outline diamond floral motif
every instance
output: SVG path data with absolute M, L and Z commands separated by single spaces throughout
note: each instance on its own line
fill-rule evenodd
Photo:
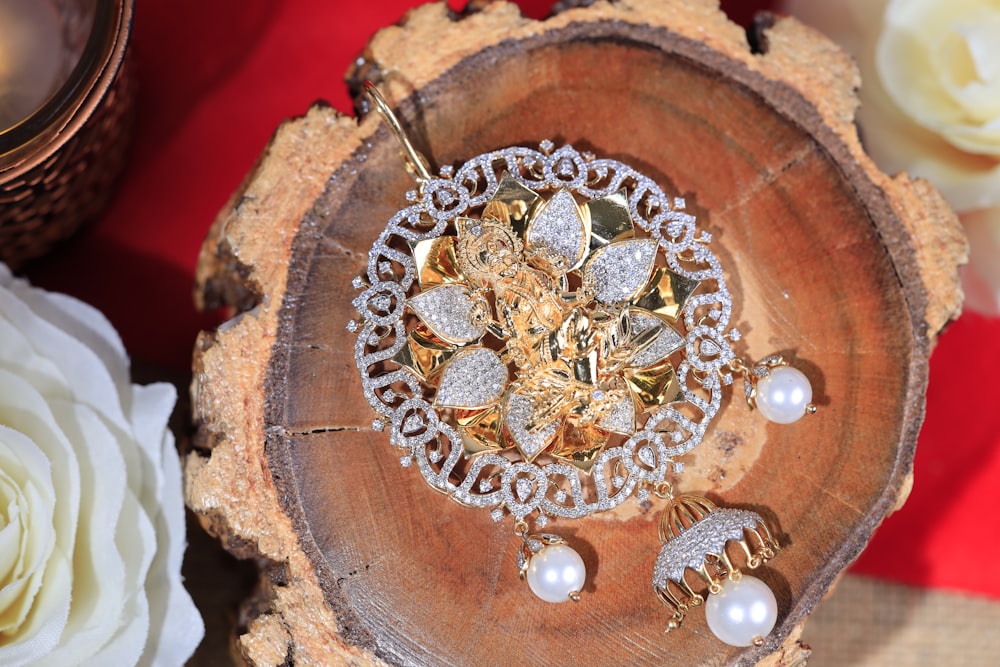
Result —
M 365 396 L 406 465 L 413 465 L 430 486 L 463 504 L 490 509 L 491 518 L 539 516 L 579 518 L 614 508 L 630 498 L 649 499 L 647 484 L 664 480 L 678 458 L 698 445 L 721 409 L 731 348 L 733 304 L 723 269 L 682 198 L 670 195 L 646 175 L 621 162 L 545 142 L 538 150 L 516 145 L 472 157 L 462 165 L 423 179 L 372 245 L 352 302 L 358 312 L 354 355 Z M 642 431 L 656 448 L 656 469 L 647 468 L 629 442 Z M 524 504 L 518 500 L 513 472 L 536 479 L 536 489 Z M 703 340 L 715 341 L 719 354 L 700 348 Z M 432 299 L 421 295 L 452 285 Z M 653 262 L 648 279 L 643 251 Z
M 680 397 L 675 371 L 669 357 L 684 347 L 685 337 L 674 328 L 677 314 L 696 285 L 669 271 L 656 239 L 636 233 L 624 191 L 582 203 L 564 186 L 547 199 L 504 173 L 479 219 L 458 217 L 451 233 L 411 245 L 419 290 L 406 304 L 419 323 L 409 330 L 407 343 L 391 358 L 436 389 L 435 406 L 457 409 L 456 418 L 466 457 L 512 448 L 527 462 L 544 453 L 588 473 L 614 433 L 629 437 L 645 413 Z

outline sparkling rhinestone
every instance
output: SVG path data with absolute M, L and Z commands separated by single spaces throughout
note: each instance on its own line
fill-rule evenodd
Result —
M 442 177 L 449 178 L 454 175 L 454 167 L 451 165 L 445 165 L 440 168 L 440 174 Z
M 400 465 L 405 468 L 410 466 L 413 462 L 411 456 L 401 456 L 400 459 Z
M 357 332 L 360 326 L 358 322 L 354 320 L 350 320 L 346 325 L 346 329 L 350 332 L 353 333 Z
M 379 273 L 383 275 L 387 275 L 391 273 L 391 269 L 392 269 L 390 261 L 380 261 L 378 265 L 378 269 Z
M 383 431 L 385 427 L 385 422 L 381 419 L 375 419 L 372 423 L 371 427 L 373 431 L 379 432 Z
M 545 139 L 540 142 L 539 147 L 541 151 L 546 154 L 550 152 L 554 149 L 554 144 L 550 139 Z
M 649 498 L 649 490 L 644 488 L 637 491 L 636 496 L 637 500 L 641 502 L 647 501 Z
M 384 401 L 390 402 L 395 400 L 396 396 L 395 392 L 391 389 L 385 389 L 382 393 L 382 397 Z
M 709 317 L 715 320 L 719 320 L 722 314 L 721 310 L 717 309 L 712 309 L 709 314 Z
M 599 401 L 603 400 L 606 396 L 606 394 L 603 390 L 597 389 L 592 394 L 594 400 Z
M 428 458 L 431 462 L 436 463 L 440 461 L 443 457 L 443 454 L 439 451 L 435 449 L 428 453 Z
M 368 338 L 367 343 L 371 346 L 376 346 L 379 344 L 380 340 L 379 336 L 373 332 Z
M 611 481 L 612 485 L 616 488 L 621 488 L 625 483 L 625 478 L 621 476 L 614 476 Z
M 523 503 L 526 499 L 530 497 L 534 490 L 534 482 L 527 478 L 523 477 L 516 480 L 516 494 L 519 501 Z
M 486 479 L 481 480 L 478 486 L 480 493 L 487 493 L 492 490 L 493 486 L 490 480 Z
M 419 199 L 417 191 L 411 190 L 406 192 L 405 196 L 407 201 L 414 202 Z
M 721 350 L 719 347 L 714 341 L 707 339 L 702 339 L 700 345 L 700 354 L 703 356 L 709 356 L 721 354 Z
M 727 386 L 731 386 L 733 382 L 733 378 L 732 374 L 728 373 L 722 376 L 722 380 L 723 384 Z
M 686 207 L 686 200 L 682 197 L 675 197 L 674 200 L 673 208 L 677 210 L 684 210 Z
M 730 340 L 735 341 L 733 342 L 741 340 L 742 334 L 738 329 L 735 328 L 730 331 L 729 336 Z
M 529 550 L 533 553 L 537 553 L 543 548 L 543 544 L 540 540 L 532 539 L 528 541 L 528 546 Z
M 566 492 L 560 489 L 555 492 L 554 496 L 556 501 L 561 503 L 566 501 L 567 497 L 568 497 Z
M 352 286 L 356 289 L 360 289 L 364 287 L 365 283 L 364 279 L 360 276 L 355 276 L 352 281 Z
M 674 442 L 677 443 L 681 442 L 684 438 L 683 434 L 678 431 L 676 431 L 672 433 L 671 437 Z
M 704 243 L 710 243 L 712 240 L 712 236 L 710 233 L 706 232 L 702 232 L 701 235 L 700 240 Z
M 654 449 L 649 445 L 645 445 L 638 450 L 638 460 L 645 465 L 651 468 L 655 467 L 656 461 L 656 457 Z
M 541 514 L 535 521 L 535 525 L 539 528 L 545 528 L 548 524 L 549 520 L 547 516 Z
M 442 189 L 435 192 L 435 198 L 440 205 L 446 207 L 453 203 L 456 199 L 455 194 L 447 190 Z
M 684 462 L 673 462 L 673 472 L 676 474 L 683 474 L 685 466 Z
M 498 522 L 502 521 L 504 517 L 504 513 L 502 509 L 499 508 L 492 510 L 490 514 L 491 518 L 494 522 Z

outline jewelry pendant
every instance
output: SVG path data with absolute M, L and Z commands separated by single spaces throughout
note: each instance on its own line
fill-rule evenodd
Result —
M 769 587 L 759 579 L 743 574 L 735 565 L 727 549 L 731 543 L 737 545 L 747 567 L 755 569 L 773 557 L 779 548 L 762 518 L 752 511 L 716 507 L 710 500 L 701 497 L 687 495 L 673 498 L 661 516 L 659 537 L 663 543 L 654 568 L 653 586 L 658 597 L 673 612 L 666 631 L 679 627 L 689 608 L 705 604 L 706 620 L 711 630 L 721 641 L 736 646 L 760 645 L 776 624 L 778 614 L 777 602 Z M 695 579 L 698 585 L 692 586 L 690 579 Z
M 737 374 L 748 378 L 747 399 L 769 418 L 785 418 L 807 405 L 812 392 L 788 393 L 784 366 L 764 363 L 765 375 L 752 375 L 730 346 L 740 335 L 730 324 L 733 303 L 719 262 L 709 249 L 710 235 L 698 230 L 682 199 L 667 195 L 655 182 L 626 164 L 544 141 L 537 148 L 511 147 L 475 156 L 457 168 L 445 167 L 434 177 L 374 85 L 366 87 L 376 109 L 398 139 L 417 186 L 370 249 L 366 275 L 355 278 L 357 318 L 347 325 L 356 336 L 355 357 L 366 399 L 377 414 L 373 428 L 386 431 L 404 466 L 414 466 L 430 486 L 463 505 L 488 509 L 495 522 L 511 515 L 522 545 L 517 557 L 521 577 L 540 599 L 551 602 L 578 600 L 585 586 L 586 564 L 557 534 L 529 532 L 556 519 L 578 519 L 662 492 L 684 471 L 680 458 L 699 444 L 719 412 L 725 390 Z

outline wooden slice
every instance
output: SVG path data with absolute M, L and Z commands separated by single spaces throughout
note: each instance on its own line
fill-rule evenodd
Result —
M 679 630 L 664 636 L 668 615 L 651 590 L 658 505 L 630 503 L 611 512 L 551 526 L 584 555 L 590 581 L 579 604 L 550 605 L 534 598 L 516 575 L 517 538 L 486 511 L 459 506 L 429 488 L 415 470 L 403 469 L 385 434 L 371 430 L 373 413 L 363 398 L 346 323 L 355 317 L 351 278 L 365 271 L 369 247 L 413 186 L 392 137 L 373 113 L 358 123 L 320 105 L 282 126 L 246 182 L 221 214 L 203 248 L 198 292 L 205 305 L 234 304 L 240 314 L 217 331 L 203 334 L 195 355 L 196 450 L 187 458 L 187 503 L 232 552 L 262 562 L 262 591 L 249 603 L 240 648 L 252 664 L 300 663 L 674 665 L 766 661 L 791 665 L 809 652 L 796 642 L 805 618 L 908 491 L 933 339 L 961 305 L 956 269 L 966 249 L 955 218 L 928 184 L 879 173 L 862 151 L 853 125 L 858 77 L 849 59 L 832 44 L 789 18 L 780 20 L 752 40 L 762 53 L 752 53 L 744 33 L 707 0 L 624 0 L 565 11 L 542 23 L 522 18 L 512 4 L 496 3 L 463 18 L 450 17 L 445 4 L 424 6 L 374 37 L 352 77 L 375 79 L 432 165 L 459 164 L 488 150 L 552 139 L 630 164 L 688 202 L 725 269 L 736 307 L 733 319 L 745 335 L 737 348 L 751 358 L 782 351 L 812 378 L 820 413 L 789 427 L 769 424 L 734 398 L 702 445 L 686 459 L 683 490 L 708 494 L 724 505 L 754 508 L 770 520 L 785 548 L 761 575 L 779 595 L 780 624 L 761 648 L 737 649 L 716 641 L 695 609 Z

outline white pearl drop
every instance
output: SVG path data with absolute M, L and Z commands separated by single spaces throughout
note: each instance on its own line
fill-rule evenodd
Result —
M 782 424 L 790 424 L 804 416 L 812 398 L 812 387 L 807 377 L 797 369 L 785 365 L 770 370 L 769 376 L 757 382 L 756 407 L 768 420 Z
M 557 544 L 546 546 L 531 557 L 527 572 L 527 582 L 533 593 L 544 601 L 555 603 L 571 600 L 570 594 L 581 592 L 585 583 L 586 571 L 583 560 L 576 551 L 566 545 Z
M 762 638 L 769 634 L 775 625 L 778 613 L 776 599 L 769 587 L 762 581 L 752 576 L 744 575 L 737 581 L 725 581 L 721 593 L 709 595 L 705 607 L 705 615 L 709 628 L 718 639 L 733 646 L 751 646 L 758 637 Z

